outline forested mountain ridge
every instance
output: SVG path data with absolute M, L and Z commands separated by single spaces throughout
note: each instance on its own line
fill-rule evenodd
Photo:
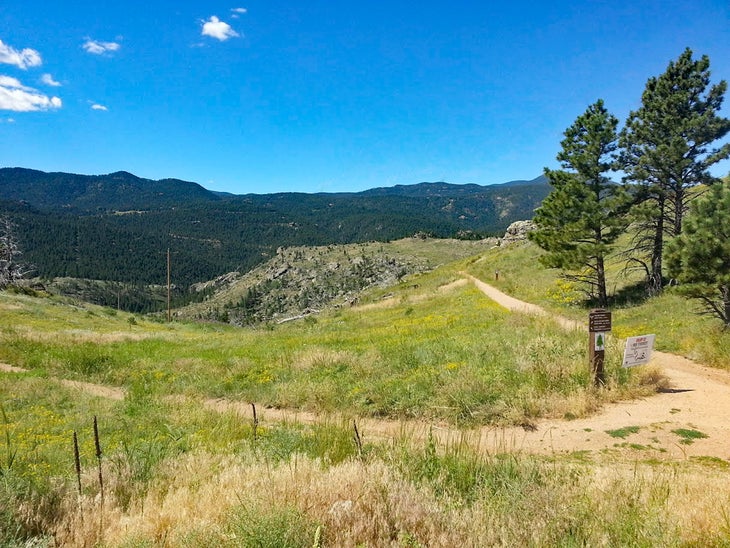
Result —
M 66 277 L 116 281 L 131 284 L 163 284 L 166 277 L 166 249 L 171 250 L 175 283 L 181 288 L 233 271 L 244 272 L 271 258 L 279 247 L 321 245 L 393 240 L 419 233 L 442 237 L 474 238 L 501 234 L 512 221 L 530 218 L 550 189 L 542 177 L 533 181 L 491 186 L 425 183 L 351 193 L 288 193 L 232 195 L 210 192 L 198 184 L 171 179 L 153 181 L 122 172 L 99 176 L 48 173 L 20 168 L 4 168 L 0 170 L 0 215 L 8 216 L 15 225 L 23 258 L 40 278 Z
M 541 185 L 547 183 L 547 178 L 543 175 L 541 175 L 531 180 L 516 180 L 507 182 L 497 185 L 492 185 L 487 187 L 475 184 L 468 184 L 456 185 L 443 182 L 425 182 L 409 185 L 396 185 L 392 187 L 380 187 L 364 191 L 362 194 L 377 196 L 383 196 L 387 195 L 396 196 L 408 196 L 417 197 L 430 196 L 434 197 L 439 196 L 443 197 L 466 196 L 478 194 L 487 188 L 494 189 L 495 187 L 503 190 L 510 187 L 517 187 L 535 185 Z
M 100 210 L 115 210 L 120 211 L 140 209 L 158 209 L 191 202 L 212 202 L 220 200 L 219 196 L 196 183 L 173 179 L 165 179 L 157 181 L 140 178 L 128 172 L 121 171 L 105 175 L 81 175 L 59 172 L 51 173 L 23 168 L 0 168 L 0 198 L 7 200 L 24 201 L 40 209 L 51 209 L 64 208 L 79 212 L 94 212 Z
M 42 210 L 62 209 L 79 213 L 97 213 L 101 211 L 113 211 L 150 210 L 227 201 L 261 206 L 290 208 L 305 201 L 307 206 L 316 208 L 325 204 L 330 207 L 330 200 L 350 202 L 354 200 L 366 203 L 369 198 L 378 197 L 428 199 L 484 199 L 492 197 L 530 197 L 530 187 L 543 190 L 547 181 L 543 174 L 532 180 L 518 180 L 496 185 L 456 184 L 441 182 L 423 182 L 418 184 L 376 188 L 357 193 L 297 193 L 247 194 L 239 195 L 209 191 L 197 183 L 174 179 L 150 180 L 122 171 L 104 175 L 82 175 L 60 172 L 48 173 L 41 171 L 17 167 L 0 169 L 0 200 L 26 202 L 35 208 Z

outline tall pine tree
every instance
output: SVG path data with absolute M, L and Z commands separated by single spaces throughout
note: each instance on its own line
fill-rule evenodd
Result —
M 622 187 L 611 182 L 606 175 L 612 168 L 616 149 L 618 120 L 606 110 L 603 101 L 599 99 L 584 112 L 565 132 L 557 158 L 561 162 L 562 170 L 544 170 L 553 189 L 537 211 L 534 218 L 537 228 L 529 237 L 547 252 L 540 260 L 547 266 L 562 269 L 565 277 L 580 282 L 589 296 L 600 306 L 607 306 L 608 298 L 606 283 L 605 259 L 615 241 L 625 228 L 624 217 L 628 201 Z
M 662 291 L 663 283 L 662 270 L 665 240 L 682 233 L 683 220 L 690 200 L 696 193 L 689 192 L 691 188 L 701 184 L 710 184 L 715 181 L 708 171 L 711 166 L 730 155 L 730 144 L 715 147 L 711 146 L 730 131 L 730 120 L 719 115 L 727 85 L 724 81 L 710 87 L 709 57 L 703 56 L 697 60 L 692 59 L 692 52 L 688 47 L 676 61 L 672 61 L 662 75 L 648 79 L 643 95 L 640 109 L 631 112 L 618 140 L 621 148 L 620 165 L 625 174 L 624 181 L 632 183 L 632 191 L 636 197 L 635 220 L 638 231 L 630 257 L 631 261 L 640 265 L 646 273 L 648 294 L 655 295 Z
M 709 191 L 694 202 L 686 219 L 682 233 L 670 243 L 668 261 L 669 273 L 677 278 L 680 283 L 680 290 L 689 297 L 699 299 L 703 304 L 706 312 L 722 320 L 725 327 L 730 327 L 730 176 L 724 181 L 713 184 Z

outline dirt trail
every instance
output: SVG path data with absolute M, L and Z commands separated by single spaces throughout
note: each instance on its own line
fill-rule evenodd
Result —
M 651 364 L 659 366 L 670 381 L 670 389 L 645 399 L 607 405 L 601 412 L 590 417 L 571 421 L 559 420 L 539 421 L 537 431 L 518 434 L 512 431 L 511 436 L 517 446 L 527 451 L 546 452 L 562 452 L 604 450 L 635 446 L 642 452 L 653 452 L 659 457 L 711 456 L 730 460 L 730 373 L 702 365 L 677 355 L 654 351 Z M 548 312 L 538 306 L 520 301 L 473 277 L 467 275 L 488 297 L 509 310 L 524 313 L 548 316 Z M 683 438 L 671 431 L 679 429 L 697 430 L 708 437 L 694 440 L 691 444 L 682 443 Z M 553 315 L 556 322 L 567 329 L 587 330 L 586 325 L 577 321 Z M 624 438 L 614 438 L 605 431 L 639 426 L 639 431 Z
M 535 430 L 528 431 L 518 427 L 483 427 L 465 431 L 444 426 L 412 421 L 408 422 L 357 418 L 358 428 L 365 439 L 392 439 L 402 435 L 415 439 L 425 439 L 430 432 L 443 443 L 454 443 L 466 439 L 483 450 L 492 453 L 499 451 L 520 451 L 529 453 L 550 454 L 611 451 L 636 454 L 637 458 L 681 459 L 696 456 L 705 456 L 730 460 L 730 373 L 701 365 L 676 355 L 656 351 L 651 362 L 660 367 L 672 383 L 668 390 L 645 399 L 606 405 L 601 411 L 591 417 L 574 420 L 538 420 Z M 307 412 L 265 408 L 258 406 L 257 413 L 260 421 L 282 421 L 312 423 L 324 421 L 334 422 L 352 420 L 346 416 L 319 415 Z M 550 316 L 548 312 L 538 306 L 520 301 L 473 277 L 465 275 L 485 294 L 506 309 L 520 313 Z M 105 398 L 122 399 L 125 393 L 120 389 L 75 381 L 57 380 L 63 385 Z M 219 411 L 233 411 L 252 419 L 251 403 L 209 399 L 203 402 L 208 408 Z M 672 431 L 680 429 L 698 431 L 708 437 L 693 440 L 690 444 L 682 443 L 682 436 Z M 569 330 L 585 330 L 585 324 L 553 315 L 557 323 Z M 0 370 L 8 372 L 24 372 L 19 368 L 0 363 Z M 613 437 L 606 432 L 625 429 L 626 438 Z
M 116 400 L 122 400 L 125 395 L 124 389 L 90 383 L 63 379 L 52 379 L 56 382 L 64 386 L 84 392 L 96 396 Z M 0 371 L 11 373 L 23 373 L 28 372 L 28 370 L 2 363 L 0 363 Z

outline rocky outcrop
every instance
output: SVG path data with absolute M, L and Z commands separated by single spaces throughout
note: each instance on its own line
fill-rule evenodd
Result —
M 393 285 L 407 275 L 428 270 L 429 266 L 425 260 L 390 255 L 382 250 L 382 244 L 370 244 L 336 246 L 279 248 L 275 257 L 245 275 L 233 273 L 196 287 L 202 289 L 214 288 L 222 291 L 215 297 L 209 300 L 205 310 L 198 309 L 194 316 L 198 319 L 223 321 L 236 325 L 249 325 L 272 321 L 279 322 L 306 317 L 328 307 L 339 306 L 354 302 L 362 290 L 370 287 Z
M 536 226 L 534 222 L 530 220 L 523 221 L 517 221 L 511 224 L 507 229 L 504 236 L 501 241 L 502 244 L 507 244 L 526 240 L 529 232 L 535 230 Z

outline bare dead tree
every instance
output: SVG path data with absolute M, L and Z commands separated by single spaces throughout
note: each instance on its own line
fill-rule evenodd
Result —
M 16 235 L 16 226 L 9 217 L 3 215 L 0 219 L 0 289 L 4 289 L 8 286 L 17 284 L 24 276 L 27 272 L 26 268 L 20 261 L 21 252 Z

